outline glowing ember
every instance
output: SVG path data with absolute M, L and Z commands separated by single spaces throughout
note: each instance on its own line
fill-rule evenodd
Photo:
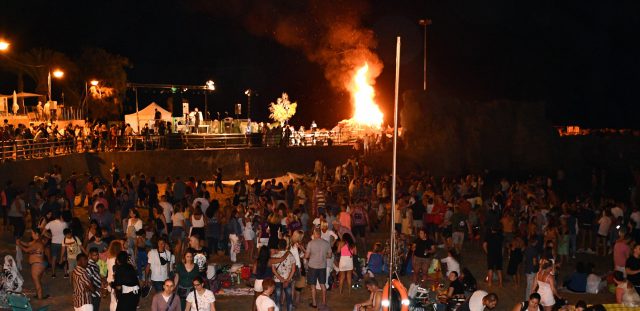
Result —
M 378 106 L 374 101 L 375 91 L 370 80 L 369 71 L 369 65 L 365 63 L 365 65 L 359 69 L 357 71 L 353 79 L 351 89 L 355 106 L 355 113 L 351 120 L 361 125 L 376 128 L 380 128 L 383 121 L 383 114 Z

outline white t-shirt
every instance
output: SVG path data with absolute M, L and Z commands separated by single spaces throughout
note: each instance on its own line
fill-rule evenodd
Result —
M 215 297 L 212 291 L 205 289 L 204 295 L 197 294 L 198 308 L 196 308 L 196 302 L 195 304 L 194 294 L 197 291 L 193 291 L 189 293 L 186 299 L 191 305 L 191 310 L 198 311 L 210 311 L 211 309 L 210 307 L 211 303 L 215 302 Z
M 50 221 L 45 227 L 46 230 L 50 230 L 52 234 L 52 238 L 51 242 L 55 244 L 62 244 L 64 237 L 63 231 L 68 227 L 67 223 L 64 222 L 58 219 L 57 219 Z
M 612 217 L 613 215 L 614 219 L 618 219 L 619 217 L 623 217 L 624 211 L 618 206 L 616 206 L 611 209 Z
M 447 265 L 447 275 L 453 271 L 454 271 L 458 273 L 459 276 L 460 274 L 460 266 L 458 262 L 452 257 L 448 256 L 448 257 L 441 259 L 441 262 Z
M 166 250 L 160 253 L 160 257 L 170 262 L 162 266 L 158 254 L 158 249 L 152 249 L 147 253 L 148 259 L 148 264 L 150 265 L 151 275 L 150 277 L 151 281 L 158 281 L 158 282 L 166 280 L 169 276 L 169 266 L 173 265 L 174 257 L 169 250 L 164 249 Z
M 338 237 L 335 233 L 334 231 L 328 229 L 326 232 L 321 232 L 321 238 L 328 242 L 329 243 L 331 243 L 331 237 L 333 237 L 334 241 L 338 239 Z
M 469 307 L 470 311 L 483 311 L 485 308 L 482 301 L 484 297 L 489 294 L 485 291 L 481 290 L 476 290 L 472 295 L 469 300 Z
M 192 206 L 195 208 L 196 207 L 198 202 L 202 203 L 201 204 L 201 209 L 203 213 L 204 214 L 205 214 L 210 204 L 209 201 L 204 198 L 200 197 L 193 200 Z
M 185 226 L 184 221 L 185 223 L 185 218 L 183 213 L 176 213 L 171 216 L 171 219 L 174 227 L 182 227 L 184 228 Z
M 162 207 L 164 216 L 167 223 L 172 223 L 172 214 L 173 208 L 172 204 L 166 201 L 164 201 L 159 203 L 159 206 Z
M 279 311 L 279 309 L 271 298 L 265 295 L 259 295 L 257 299 L 256 298 L 256 303 L 257 311 L 269 311 L 269 308 L 273 307 L 275 311 Z

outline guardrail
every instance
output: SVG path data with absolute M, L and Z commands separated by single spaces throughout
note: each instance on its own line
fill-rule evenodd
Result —
M 85 137 L 70 137 L 43 139 L 24 139 L 0 141 L 0 161 L 37 159 L 73 153 L 90 152 L 102 152 L 177 149 L 215 149 L 238 148 L 265 148 L 299 146 L 316 146 L 349 145 L 353 144 L 357 141 L 354 136 L 318 132 L 313 134 L 295 135 L 285 143 L 282 136 L 275 134 L 216 134 L 210 135 L 188 134 L 153 135 L 143 135 L 108 137 L 96 135 Z

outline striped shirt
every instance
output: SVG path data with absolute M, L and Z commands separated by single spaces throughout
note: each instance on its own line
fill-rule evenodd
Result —
M 92 297 L 97 298 L 101 296 L 101 291 L 100 293 L 102 282 L 99 266 L 93 260 L 89 260 L 88 263 L 87 269 L 88 276 L 90 280 L 93 285 L 95 290 L 91 293 Z
M 92 294 L 90 290 L 91 282 L 88 274 L 87 269 L 83 268 L 80 266 L 76 266 L 72 273 L 73 299 L 73 304 L 74 308 L 79 308 L 83 306 L 83 305 L 92 304 L 91 295 Z

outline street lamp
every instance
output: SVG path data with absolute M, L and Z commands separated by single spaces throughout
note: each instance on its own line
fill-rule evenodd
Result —
M 99 83 L 99 81 L 97 80 L 91 80 L 90 83 L 92 86 L 97 86 Z
M 10 43 L 4 40 L 0 40 L 0 51 L 2 51 L 3 52 L 8 50 L 10 46 Z
M 247 95 L 248 99 L 247 110 L 247 119 L 251 119 L 250 113 L 251 103 L 251 97 L 253 93 L 253 90 L 249 89 L 245 90 L 244 94 Z
M 420 19 L 419 21 L 419 25 L 424 27 L 424 52 L 423 73 L 423 90 L 426 91 L 427 87 L 427 26 L 431 25 L 433 20 L 429 19 Z
M 48 93 L 49 101 L 52 101 L 52 90 L 51 92 L 52 84 L 51 79 L 53 74 L 54 79 L 55 78 L 61 79 L 64 75 L 64 72 L 59 69 L 56 69 L 52 71 L 50 70 L 49 69 L 48 76 Z

